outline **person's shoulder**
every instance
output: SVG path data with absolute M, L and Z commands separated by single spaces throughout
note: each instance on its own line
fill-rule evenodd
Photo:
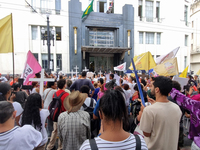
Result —
M 85 140 L 83 144 L 81 146 L 79 150 L 86 150 L 91 149 L 89 140 L 87 140 L 89 139 Z
M 90 119 L 90 116 L 88 112 L 81 110 L 79 110 L 76 112 L 80 115 L 84 117 L 89 117 Z
M 50 114 L 48 109 L 41 109 L 40 113 L 44 114 L 48 116 L 50 115 L 48 114 Z

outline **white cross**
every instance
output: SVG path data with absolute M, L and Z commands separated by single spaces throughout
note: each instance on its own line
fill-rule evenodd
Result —
M 85 69 L 82 71 L 87 71 L 85 72 L 89 71 L 89 68 L 88 70 L 86 66 Z
M 43 96 L 43 91 L 44 81 L 48 81 L 53 82 L 55 81 L 55 79 L 49 78 L 44 78 L 44 69 L 42 69 L 41 72 L 41 78 L 30 78 L 29 81 L 33 81 L 40 82 L 40 95 Z
M 75 72 L 74 73 L 72 69 L 71 72 L 67 72 L 66 74 L 71 74 L 71 79 L 73 76 L 73 75 Z
M 80 72 L 78 72 L 79 66 L 78 68 L 76 64 L 76 67 L 73 68 L 76 70 L 75 74 L 76 72 L 76 76 L 77 78 L 77 74 Z
M 97 73 L 101 75 L 102 73 L 100 69 L 100 71 L 101 72 Z

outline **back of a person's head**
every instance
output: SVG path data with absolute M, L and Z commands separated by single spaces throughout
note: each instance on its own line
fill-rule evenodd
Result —
M 110 76 L 113 80 L 114 78 L 114 74 L 110 74 Z
M 59 89 L 63 89 L 66 83 L 66 80 L 64 79 L 62 79 L 58 81 L 57 84 L 57 85 Z
M 72 80 L 68 79 L 66 82 L 68 88 L 69 87 L 72 85 Z
M 156 77 L 153 84 L 155 89 L 156 88 L 158 87 L 161 95 L 168 96 L 168 95 L 172 89 L 172 80 L 169 78 L 163 76 L 160 76 Z
M 56 79 L 53 83 L 52 81 L 47 82 L 47 87 L 50 88 L 53 86 L 54 86 L 55 82 L 57 82 Z
M 35 81 L 33 81 L 32 84 L 33 87 L 37 85 L 39 83 Z
M 174 88 L 179 91 L 181 91 L 181 84 L 180 86 L 179 82 L 175 81 L 172 81 L 172 88 Z
M 85 93 L 89 95 L 90 88 L 86 85 L 82 85 L 84 86 L 81 86 L 80 91 L 81 93 Z
M 14 91 L 16 91 L 19 87 L 20 89 L 20 84 L 18 82 L 13 84 Z
M 128 84 L 124 84 L 124 86 L 123 84 L 124 90 L 128 90 L 129 89 L 129 85 Z
M 139 91 L 138 85 L 136 83 L 133 89 L 136 91 Z M 140 84 L 142 91 L 144 87 L 143 88 L 143 84 L 140 83 Z
M 123 118 L 127 118 L 127 112 L 125 102 L 125 100 L 121 92 L 118 90 L 110 89 L 112 90 L 107 90 L 102 97 L 100 101 L 100 104 L 99 109 L 101 113 L 102 111 L 107 120 L 111 120 L 115 122 L 115 121 L 119 120 L 120 122 L 122 119 Z
M 38 79 L 39 77 L 40 79 L 41 75 L 40 73 L 36 73 L 35 75 Z
M 145 79 L 141 79 L 141 83 L 145 86 L 146 86 L 146 82 Z
M 41 123 L 40 113 L 39 109 L 43 108 L 42 107 L 42 99 L 39 93 L 34 93 L 30 95 L 27 100 L 25 106 L 24 111 L 22 117 L 22 126 L 26 124 L 32 125 L 31 124 L 33 123 L 35 128 L 37 127 L 41 129 L 42 124 Z
M 82 77 L 86 77 L 86 72 L 84 70 L 81 75 Z
M 63 75 L 59 75 L 59 80 L 60 80 L 64 78 Z
M 104 81 L 102 77 L 101 79 L 100 77 L 99 81 L 103 86 Z
M 98 83 L 97 82 L 93 82 L 95 83 L 93 84 L 96 89 L 98 87 Z
M 0 101 L 2 101 L 6 100 L 6 97 L 5 97 L 7 93 L 11 90 L 11 86 L 9 84 L 5 82 L 1 82 L 0 85 Z
M 14 111 L 15 111 L 13 106 L 12 103 L 11 103 L 7 101 L 0 101 L 0 124 L 4 124 L 7 120 L 8 122 L 8 120 L 12 115 Z

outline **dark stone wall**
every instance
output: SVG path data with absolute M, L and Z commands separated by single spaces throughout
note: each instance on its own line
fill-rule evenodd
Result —
M 134 54 L 134 9 L 132 5 L 127 5 L 123 6 L 123 14 L 111 14 L 92 12 L 85 18 L 83 19 L 81 18 L 83 13 L 81 10 L 81 3 L 77 0 L 72 0 L 70 1 L 69 2 L 69 38 L 70 70 L 75 66 L 77 65 L 79 67 L 79 71 L 80 73 L 85 66 L 89 69 L 89 53 L 86 53 L 86 60 L 83 60 L 82 57 L 81 46 L 89 46 L 89 28 L 95 27 L 98 28 L 107 28 L 114 29 L 115 41 L 115 47 L 128 47 L 128 34 L 127 30 L 131 30 L 130 45 L 132 49 L 131 50 L 130 56 L 129 57 L 127 51 L 123 60 L 120 60 L 120 58 L 121 54 L 114 54 L 114 66 L 118 65 L 124 62 L 124 61 L 127 62 L 127 66 L 128 68 L 130 64 Z M 77 40 L 78 48 L 77 53 L 75 56 L 74 49 L 74 31 L 73 27 L 77 26 L 77 33 L 78 37 Z

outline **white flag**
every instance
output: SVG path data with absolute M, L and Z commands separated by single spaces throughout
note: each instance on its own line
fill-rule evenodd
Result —
M 124 62 L 124 63 L 116 67 L 114 67 L 114 70 L 117 71 L 125 71 L 126 69 L 126 62 Z
M 170 59 L 174 58 L 178 51 L 180 47 L 177 47 L 177 48 L 168 53 L 169 54 L 163 55 L 161 56 L 156 58 L 156 63 L 157 65 L 162 63 L 168 59 Z

